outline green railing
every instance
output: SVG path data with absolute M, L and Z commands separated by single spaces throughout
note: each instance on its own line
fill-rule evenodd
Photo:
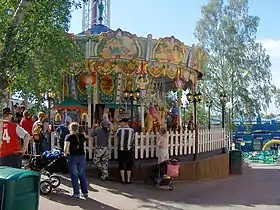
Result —
M 243 157 L 244 161 L 249 163 L 266 164 L 275 164 L 279 162 L 280 162 L 280 151 L 256 151 L 254 152 L 245 152 L 243 153 Z

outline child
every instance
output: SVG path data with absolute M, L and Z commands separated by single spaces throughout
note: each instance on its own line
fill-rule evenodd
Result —
M 161 128 L 160 131 L 159 135 L 157 139 L 158 153 L 158 164 L 162 163 L 164 161 L 169 159 L 168 144 L 168 140 L 166 130 L 165 128 Z
M 109 124 L 109 128 L 112 132 L 113 128 L 113 125 L 109 118 L 109 111 L 110 111 L 108 107 L 105 107 L 103 113 L 103 121 L 107 122 Z

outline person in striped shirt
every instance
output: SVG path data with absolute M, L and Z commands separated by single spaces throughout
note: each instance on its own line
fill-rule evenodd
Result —
M 134 163 L 134 155 L 133 151 L 134 143 L 134 130 L 130 127 L 128 125 L 128 121 L 130 121 L 126 118 L 120 119 L 121 127 L 117 130 L 116 134 L 118 141 L 118 158 L 119 168 L 122 181 L 120 182 L 130 184 L 131 182 L 131 173 Z M 125 178 L 125 169 L 126 171 L 126 181 Z

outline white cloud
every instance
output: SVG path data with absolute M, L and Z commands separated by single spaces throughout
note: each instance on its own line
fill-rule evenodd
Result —
M 259 40 L 263 45 L 267 52 L 270 56 L 270 60 L 272 64 L 271 70 L 272 76 L 272 83 L 274 83 L 276 87 L 280 88 L 279 77 L 280 79 L 280 39 L 278 40 L 269 39 L 265 39 L 263 40 Z M 272 103 L 268 109 L 267 112 L 270 113 L 280 113 L 280 110 Z
M 263 45 L 267 51 L 271 58 L 276 58 L 280 59 L 280 40 L 265 39 L 260 41 Z

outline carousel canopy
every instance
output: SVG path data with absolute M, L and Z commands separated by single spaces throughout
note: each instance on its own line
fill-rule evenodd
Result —
M 76 100 L 72 98 L 67 97 L 66 96 L 62 102 L 58 104 L 53 106 L 52 109 L 57 109 L 55 110 L 64 109 L 78 110 L 80 111 L 87 112 L 88 107 L 80 103 Z
M 97 24 L 95 25 L 91 28 L 89 30 L 90 33 L 88 34 L 93 35 L 97 35 L 103 33 L 112 31 L 111 29 L 106 26 L 102 24 Z M 87 35 L 87 31 L 84 31 L 78 34 L 79 35 Z

